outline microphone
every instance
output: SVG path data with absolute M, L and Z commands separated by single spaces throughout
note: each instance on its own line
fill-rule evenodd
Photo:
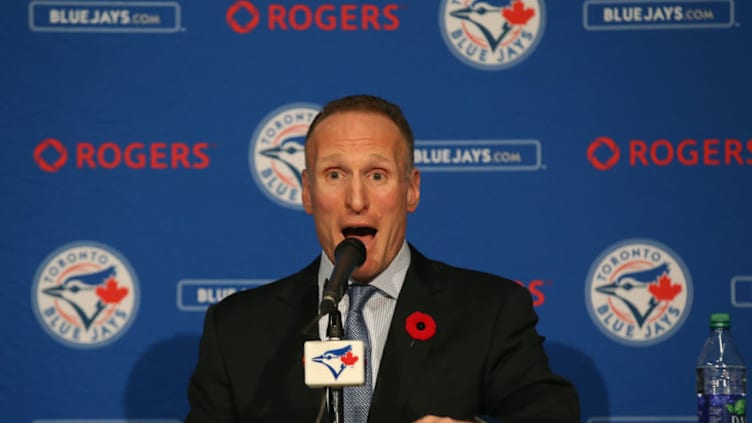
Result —
M 319 308 L 321 314 L 327 314 L 334 310 L 344 294 L 347 288 L 347 283 L 352 273 L 366 261 L 366 248 L 362 241 L 356 238 L 347 238 L 335 247 L 335 261 L 334 268 L 322 294 L 322 299 Z

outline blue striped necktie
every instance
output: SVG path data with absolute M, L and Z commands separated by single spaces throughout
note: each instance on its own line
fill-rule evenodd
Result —
M 345 339 L 358 340 L 365 344 L 365 382 L 364 386 L 348 387 L 343 388 L 345 423 L 366 423 L 368 416 L 372 392 L 372 367 L 370 362 L 371 352 L 371 347 L 368 332 L 362 312 L 366 301 L 379 289 L 368 284 L 352 284 L 348 290 L 349 300 L 349 308 L 346 321 Z

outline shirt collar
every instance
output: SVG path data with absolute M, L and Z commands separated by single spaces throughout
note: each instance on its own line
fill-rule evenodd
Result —
M 376 287 L 385 295 L 393 299 L 397 298 L 404 282 L 405 276 L 411 261 L 411 253 L 406 241 L 404 241 L 398 253 L 386 269 L 374 279 L 369 284 Z M 334 265 L 322 251 L 318 274 L 319 298 L 321 297 L 326 279 L 331 275 Z M 349 284 L 353 283 L 351 278 Z

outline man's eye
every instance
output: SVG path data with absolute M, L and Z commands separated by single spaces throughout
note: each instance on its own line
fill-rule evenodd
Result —
M 380 181 L 384 180 L 385 177 L 383 173 L 377 172 L 376 172 L 372 174 L 372 178 L 376 181 Z
M 336 171 L 333 171 L 328 173 L 328 179 L 339 179 L 341 175 L 340 174 L 340 173 Z

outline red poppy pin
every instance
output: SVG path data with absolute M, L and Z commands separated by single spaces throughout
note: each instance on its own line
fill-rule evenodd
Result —
M 430 315 L 416 311 L 409 315 L 406 320 L 406 330 L 411 338 L 414 340 L 425 341 L 434 336 L 436 332 L 436 322 Z

